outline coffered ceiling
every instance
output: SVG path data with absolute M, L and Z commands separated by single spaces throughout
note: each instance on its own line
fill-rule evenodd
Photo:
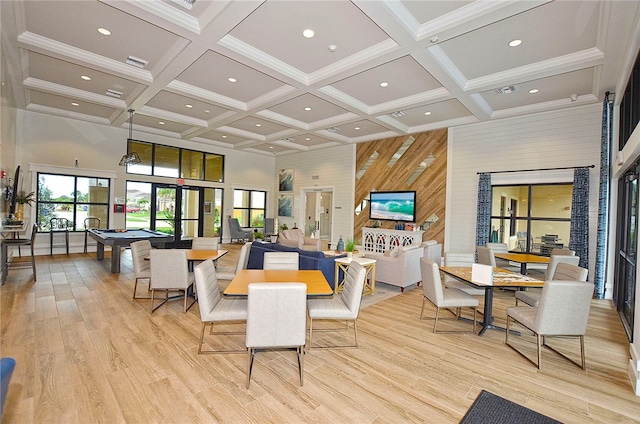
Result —
M 601 102 L 605 91 L 622 90 L 639 46 L 639 1 L 252 1 L 166 0 L 1 1 L 3 59 L 7 61 L 2 84 L 10 83 L 18 108 L 124 128 L 128 127 L 129 109 L 134 110 L 135 139 L 151 133 L 208 144 L 268 154 L 284 154 L 372 140 L 531 113 Z M 307 28 L 315 33 L 310 39 L 302 34 Z M 518 47 L 508 46 L 513 40 L 522 40 Z M 110 36 L 99 33 L 100 27 L 109 31 Z

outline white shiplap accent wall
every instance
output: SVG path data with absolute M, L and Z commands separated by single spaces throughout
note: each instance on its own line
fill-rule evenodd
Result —
M 331 188 L 333 192 L 333 210 L 331 242 L 334 247 L 340 235 L 346 238 L 353 237 L 354 213 L 355 171 L 355 145 L 349 145 L 309 152 L 280 156 L 276 160 L 276 181 L 278 170 L 283 169 L 294 169 L 294 218 L 279 218 L 279 223 L 287 223 L 290 229 L 295 221 L 300 228 L 304 223 L 304 201 L 303 190 L 317 188 Z M 315 175 L 318 179 L 312 179 Z
M 486 172 L 597 165 L 590 172 L 590 231 L 589 236 L 590 248 L 590 279 L 592 275 L 595 258 L 599 180 L 601 105 L 590 105 L 554 112 L 550 112 L 457 127 L 449 129 L 447 184 L 447 209 L 445 237 L 445 250 L 456 251 L 475 251 L 478 172 Z M 494 174 L 492 180 L 500 179 L 500 183 L 515 182 L 547 182 L 548 173 L 533 173 L 528 176 L 509 174 Z M 555 171 L 553 178 L 557 177 L 559 181 L 572 181 L 572 171 Z M 611 288 L 607 287 L 606 294 L 611 297 Z

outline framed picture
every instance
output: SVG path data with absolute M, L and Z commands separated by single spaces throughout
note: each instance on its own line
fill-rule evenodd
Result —
M 278 216 L 285 217 L 293 217 L 293 195 L 288 195 L 280 195 L 278 199 Z
M 204 202 L 203 208 L 204 214 L 211 214 L 212 212 L 212 202 Z
M 293 192 L 293 177 L 294 169 L 281 169 L 279 172 L 279 191 L 284 192 Z

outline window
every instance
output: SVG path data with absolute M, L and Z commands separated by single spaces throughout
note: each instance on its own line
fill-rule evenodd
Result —
M 241 226 L 245 228 L 250 227 L 263 227 L 266 210 L 266 192 L 264 191 L 243 190 L 235 189 L 234 194 L 233 217 L 238 219 Z
M 224 156 L 216 154 L 178 148 L 129 139 L 127 147 L 127 153 L 136 152 L 141 159 L 140 163 L 127 165 L 127 173 L 131 174 L 148 175 L 176 178 L 181 178 L 204 181 L 223 182 L 224 166 Z
M 109 194 L 109 179 L 107 178 L 38 173 L 37 207 L 37 222 L 40 230 L 49 230 L 51 218 L 67 218 L 72 224 L 72 230 L 77 231 L 84 230 L 84 219 L 88 217 L 95 217 L 101 219 L 101 228 L 108 228 Z
M 549 256 L 552 248 L 569 246 L 571 215 L 571 206 L 573 190 L 572 184 L 543 184 L 535 185 L 493 186 L 492 193 L 491 242 L 497 242 L 506 243 L 510 251 L 516 251 L 539 254 Z

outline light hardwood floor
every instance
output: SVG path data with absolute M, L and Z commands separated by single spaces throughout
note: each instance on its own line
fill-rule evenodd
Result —
M 18 361 L 5 404 L 4 423 L 185 423 L 190 422 L 225 423 L 262 422 L 286 423 L 458 423 L 482 388 L 566 423 L 627 423 L 640 421 L 640 398 L 634 397 L 628 375 L 628 343 L 611 301 L 593 301 L 586 342 L 587 372 L 546 349 L 543 354 L 543 369 L 539 371 L 531 363 L 504 344 L 504 333 L 490 329 L 481 337 L 474 334 L 432 334 L 433 320 L 418 320 L 423 290 L 416 288 L 361 310 L 359 324 L 360 349 L 312 350 L 306 354 L 304 387 L 299 386 L 294 352 L 260 352 L 257 357 L 250 390 L 245 389 L 246 354 L 197 355 L 200 324 L 197 304 L 185 315 L 180 301 L 170 302 L 149 315 L 148 300 L 132 300 L 133 277 L 129 251 L 123 253 L 122 273 L 113 275 L 91 253 L 37 257 L 38 280 L 34 282 L 28 270 L 13 270 L 1 291 L 1 355 L 15 357 Z M 498 324 L 504 324 L 505 307 L 513 304 L 513 292 L 497 292 L 494 311 Z M 561 340 L 553 342 L 576 360 L 580 358 L 576 340 Z M 534 358 L 535 347 L 531 336 L 524 336 L 515 341 Z M 219 342 L 228 346 L 243 346 L 243 336 L 229 336 Z M 342 338 L 344 333 L 318 333 L 320 342 Z M 221 265 L 234 265 L 238 245 L 232 245 L 233 252 L 223 259 Z M 429 305 L 426 312 L 432 318 L 435 309 Z M 467 326 L 461 321 L 452 325 Z

